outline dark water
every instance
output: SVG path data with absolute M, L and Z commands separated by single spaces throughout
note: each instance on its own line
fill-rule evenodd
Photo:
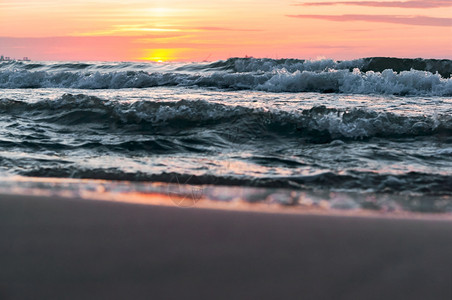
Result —
M 17 175 L 36 177 L 83 178 L 148 182 L 173 182 L 174 178 L 192 184 L 286 188 L 298 191 L 331 191 L 419 198 L 430 202 L 441 201 L 443 211 L 449 211 L 452 192 L 452 81 L 450 77 L 452 62 L 448 60 L 370 58 L 338 62 L 330 60 L 313 61 L 257 59 L 246 58 L 207 63 L 177 64 L 110 63 L 9 62 L 0 64 L 0 174 L 6 178 Z

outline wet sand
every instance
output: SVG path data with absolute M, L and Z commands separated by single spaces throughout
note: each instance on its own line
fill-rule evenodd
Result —
M 452 299 L 452 221 L 442 220 L 400 219 L 365 217 L 280 214 L 142 205 L 112 202 L 22 196 L 0 195 L 0 299 Z

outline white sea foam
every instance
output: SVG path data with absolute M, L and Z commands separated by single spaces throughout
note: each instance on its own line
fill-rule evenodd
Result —
M 113 72 L 102 73 L 78 72 L 14 71 L 8 70 L 0 72 L 0 88 L 62 88 L 95 89 L 145 88 L 161 86 L 191 86 L 210 87 L 239 90 L 244 89 L 258 90 L 272 92 L 329 92 L 359 94 L 388 94 L 418 96 L 452 96 L 452 78 L 446 79 L 437 74 L 421 71 L 411 70 L 398 73 L 391 70 L 380 72 L 369 71 L 365 73 L 356 68 L 352 71 L 331 69 L 322 72 L 312 71 L 299 71 L 291 72 L 285 69 L 281 69 L 260 74 L 250 73 L 232 73 L 216 72 L 205 74 L 155 73 L 149 73 L 141 71 Z
M 386 70 L 381 73 L 372 71 L 364 73 L 355 68 L 352 72 L 345 70 L 329 70 L 325 72 L 300 71 L 290 72 L 284 69 L 278 71 L 266 82 L 255 87 L 255 89 L 274 92 L 306 92 L 310 91 L 325 92 L 335 92 L 357 94 L 384 94 L 446 96 L 452 95 L 452 79 L 444 79 L 438 74 L 433 74 L 428 72 L 411 70 L 398 73 L 391 70 Z

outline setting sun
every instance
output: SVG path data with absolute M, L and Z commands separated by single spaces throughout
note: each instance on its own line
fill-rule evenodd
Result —
M 164 62 L 173 61 L 178 59 L 177 55 L 176 57 L 177 51 L 174 49 L 149 49 L 145 50 L 146 54 L 144 57 L 138 59 L 143 60 L 158 62 Z

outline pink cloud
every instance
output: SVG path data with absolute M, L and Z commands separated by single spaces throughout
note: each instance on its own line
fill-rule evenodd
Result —
M 452 6 L 452 1 L 448 0 L 439 0 L 435 1 L 425 0 L 419 0 L 415 1 L 389 1 L 385 2 L 381 1 L 350 1 L 328 2 L 308 2 L 304 3 L 294 4 L 296 6 L 320 6 L 343 5 L 367 6 L 372 7 L 387 7 L 410 8 L 429 8 L 448 7 Z
M 194 28 L 198 30 L 209 31 L 261 31 L 263 30 L 255 29 L 237 29 L 222 27 L 217 27 L 208 26 L 204 27 L 200 27 Z
M 341 22 L 354 21 L 376 22 L 385 23 L 392 23 L 408 25 L 427 26 L 443 26 L 445 27 L 452 26 L 452 18 L 441 18 L 422 16 L 411 16 L 389 15 L 357 15 L 352 14 L 348 15 L 286 15 L 293 18 L 313 19 L 317 19 L 331 21 L 337 21 Z

